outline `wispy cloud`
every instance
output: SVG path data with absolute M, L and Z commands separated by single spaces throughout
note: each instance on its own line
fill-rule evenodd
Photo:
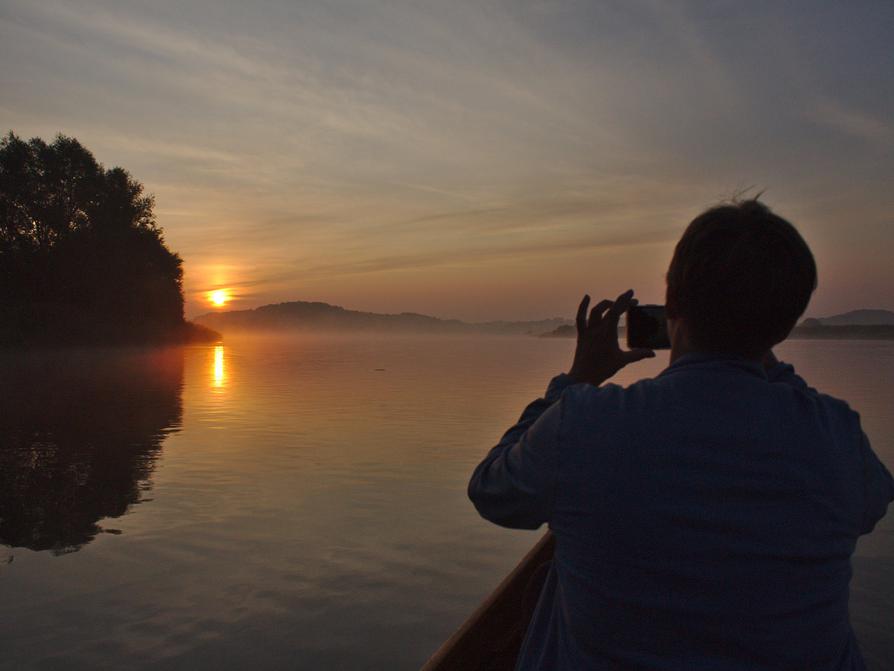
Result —
M 809 116 L 812 120 L 820 123 L 832 129 L 856 139 L 862 140 L 881 150 L 889 150 L 894 147 L 894 122 L 891 121 L 891 117 L 881 118 L 856 108 L 831 100 L 824 100 L 817 103 L 816 107 Z
M 223 282 L 241 288 L 243 300 L 289 299 L 309 284 L 360 282 L 369 290 L 396 273 L 410 272 L 429 287 L 447 283 L 447 270 L 462 266 L 486 283 L 489 266 L 516 261 L 557 277 L 581 250 L 601 255 L 602 273 L 623 272 L 652 241 L 663 249 L 696 210 L 747 185 L 760 184 L 795 212 L 814 212 L 804 202 L 835 190 L 854 204 L 873 202 L 880 213 L 892 205 L 883 177 L 892 177 L 892 81 L 889 50 L 877 9 L 850 9 L 848 33 L 835 30 L 843 17 L 833 8 L 678 5 L 647 1 L 608 3 L 352 2 L 316 3 L 287 0 L 124 3 L 111 0 L 6 0 L 0 4 L 0 56 L 13 65 L 0 71 L 0 116 L 21 135 L 67 132 L 80 138 L 106 165 L 124 165 L 157 196 L 157 211 L 168 240 L 186 259 L 191 312 L 203 290 Z M 809 231 L 854 247 L 859 241 L 841 237 L 830 207 L 805 223 Z M 841 164 L 849 166 L 847 189 L 840 184 Z

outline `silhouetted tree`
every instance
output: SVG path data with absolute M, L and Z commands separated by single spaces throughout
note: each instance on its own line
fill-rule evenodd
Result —
M 154 199 L 122 168 L 105 169 L 78 140 L 58 134 L 50 145 L 37 137 L 26 142 L 11 132 L 0 141 L 0 343 L 23 344 L 46 342 L 124 342 L 180 339 L 185 332 L 182 289 L 182 260 L 167 248 L 153 213 Z

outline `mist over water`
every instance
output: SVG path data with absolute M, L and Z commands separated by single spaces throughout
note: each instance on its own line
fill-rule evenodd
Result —
M 459 625 L 542 533 L 502 530 L 480 519 L 465 496 L 470 471 L 530 400 L 542 394 L 550 377 L 569 366 L 574 341 L 523 337 L 292 334 L 228 340 L 222 345 L 160 350 L 98 349 L 0 355 L 0 657 L 0 669 L 152 668 L 415 669 Z M 816 388 L 847 400 L 861 415 L 872 445 L 889 467 L 894 466 L 894 342 L 793 340 L 777 350 Z M 852 619 L 870 668 L 883 669 L 894 657 L 894 634 L 888 625 L 894 605 L 894 515 L 859 544 L 852 585 Z M 617 383 L 657 374 L 668 362 L 665 353 L 621 372 Z

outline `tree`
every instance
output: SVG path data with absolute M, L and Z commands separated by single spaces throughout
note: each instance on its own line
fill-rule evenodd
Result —
M 59 134 L 49 145 L 38 137 L 25 142 L 11 131 L 0 142 L 0 344 L 27 344 L 51 342 L 108 343 L 181 339 L 187 331 L 183 316 L 182 259 L 165 245 L 162 228 L 158 228 L 153 211 L 154 200 L 126 170 L 118 167 L 107 170 L 76 139 Z

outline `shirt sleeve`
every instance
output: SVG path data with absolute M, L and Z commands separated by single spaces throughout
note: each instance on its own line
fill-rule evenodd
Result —
M 863 471 L 865 494 L 864 516 L 861 523 L 860 534 L 867 534 L 871 532 L 879 520 L 885 516 L 889 504 L 894 498 L 894 478 L 872 449 L 865 433 L 860 429 L 861 443 L 860 449 L 863 461 Z
M 535 529 L 548 520 L 552 508 L 558 468 L 558 441 L 563 412 L 562 392 L 575 381 L 567 375 L 563 374 L 552 379 L 544 397 L 529 404 L 516 424 L 510 428 L 474 471 L 468 486 L 468 495 L 482 517 L 502 526 L 513 528 Z

